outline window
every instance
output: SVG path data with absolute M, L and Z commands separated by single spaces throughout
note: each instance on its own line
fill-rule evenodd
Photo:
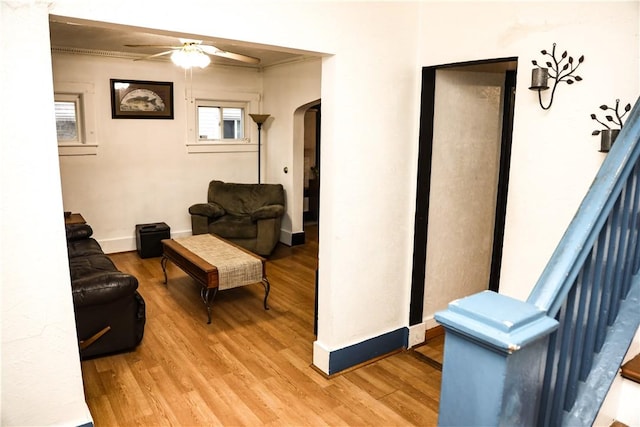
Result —
M 192 154 L 234 152 L 257 152 L 257 129 L 250 118 L 248 112 L 259 111 L 261 94 L 257 93 L 226 91 L 197 90 L 192 92 L 188 100 L 187 117 L 187 129 L 186 142 L 187 152 Z
M 58 144 L 84 144 L 81 108 L 81 95 L 77 94 L 63 94 L 55 93 L 55 113 L 57 134 Z
M 197 136 L 198 141 L 217 141 L 244 140 L 245 112 L 245 103 L 239 103 L 220 102 L 214 101 L 198 100 L 196 104 L 197 112 Z

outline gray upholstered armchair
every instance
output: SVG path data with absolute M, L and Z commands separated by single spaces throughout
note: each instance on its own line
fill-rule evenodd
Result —
M 225 183 L 221 181 L 214 180 L 209 183 L 207 203 L 194 204 L 189 208 L 192 224 L 192 231 L 193 235 L 209 233 L 215 234 L 260 255 L 267 256 L 272 252 L 279 240 L 280 235 L 281 219 L 285 211 L 285 198 L 283 186 L 279 184 L 249 184 Z

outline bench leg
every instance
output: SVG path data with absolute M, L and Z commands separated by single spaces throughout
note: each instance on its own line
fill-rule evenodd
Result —
M 207 310 L 208 320 L 207 324 L 211 324 L 211 305 L 217 293 L 218 288 L 207 288 L 203 287 L 201 290 L 201 297 L 206 306 Z
M 164 276 L 164 284 L 167 284 L 168 280 L 167 278 L 166 267 L 168 259 L 167 257 L 163 256 L 161 260 L 161 264 Z
M 266 276 L 264 276 L 262 280 L 262 283 L 265 288 L 265 295 L 263 303 L 264 307 L 265 310 L 269 310 L 269 308 L 267 304 L 267 300 L 269 295 L 270 289 L 270 284 Z

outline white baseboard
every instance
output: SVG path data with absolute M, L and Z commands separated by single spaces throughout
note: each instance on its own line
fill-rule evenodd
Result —
M 410 348 L 422 343 L 425 342 L 426 332 L 426 323 L 422 323 L 410 326 L 409 329 L 408 347 Z
M 136 239 L 135 235 L 125 237 L 106 239 L 96 239 L 101 246 L 104 253 L 107 254 L 132 251 L 137 250 Z M 177 231 L 178 232 L 171 231 L 171 238 L 177 238 L 191 236 L 193 231 L 189 230 Z
M 426 326 L 426 330 L 428 330 L 436 327 L 440 325 L 435 319 L 433 315 L 423 319 L 423 323 L 424 322 Z
M 330 351 L 325 348 L 319 341 L 314 341 L 313 346 L 313 365 L 319 369 L 326 374 L 329 374 L 329 369 Z
M 293 237 L 293 233 L 290 231 L 281 229 L 280 236 L 280 242 L 288 246 L 292 246 Z
M 428 317 L 423 319 L 422 323 L 410 326 L 409 329 L 408 346 L 410 348 L 420 344 L 424 343 L 426 339 L 426 332 L 429 330 L 439 326 L 439 323 L 435 320 L 433 316 Z
M 107 254 L 132 251 L 137 250 L 136 243 L 136 236 L 126 236 L 128 237 L 123 237 L 107 239 L 103 239 L 95 238 L 100 244 L 103 250 Z M 292 245 L 293 235 L 290 231 L 281 230 L 280 237 L 280 241 L 284 244 L 290 246 Z M 176 232 L 171 229 L 171 238 L 177 238 L 191 236 L 192 234 L 191 229 Z
M 298 232 L 293 232 L 286 230 L 281 230 L 280 237 L 280 242 L 288 246 L 293 246 L 298 245 L 304 243 L 304 231 Z

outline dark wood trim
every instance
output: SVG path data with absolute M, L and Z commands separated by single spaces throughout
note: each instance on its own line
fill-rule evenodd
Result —
M 442 325 L 438 325 L 434 327 L 426 330 L 425 337 L 425 342 L 426 342 L 433 339 L 438 337 L 444 335 L 445 331 L 443 326 Z
M 316 140 L 315 155 L 316 167 L 319 173 L 321 168 L 321 109 L 322 111 L 321 102 L 315 108 L 317 109 L 316 118 Z M 318 328 L 318 310 L 319 274 L 318 268 L 317 270 L 316 268 L 315 279 L 314 326 L 314 335 L 317 336 Z M 318 237 L 319 235 L 319 225 L 320 195 L 320 188 L 321 180 L 317 176 L 318 182 L 317 194 L 318 200 L 315 215 L 318 222 Z
M 450 63 L 429 67 L 424 68 L 442 69 L 463 67 L 467 67 L 488 65 L 493 64 L 510 62 L 517 61 L 519 57 L 505 57 L 503 58 L 498 58 L 482 60 L 478 60 L 462 62 Z
M 500 157 L 495 218 L 491 266 L 489 282 L 489 290 L 498 292 L 499 288 L 500 274 L 502 260 L 507 202 L 511 154 L 516 82 L 516 71 L 507 71 L 505 78 L 505 85 L 503 97 L 503 114 L 501 142 L 501 152 Z
M 420 119 L 418 165 L 416 195 L 416 208 L 414 230 L 414 242 L 409 321 L 410 326 L 423 322 L 424 284 L 426 272 L 426 249 L 428 229 L 428 218 L 431 177 L 431 168 L 433 141 L 435 91 L 436 77 L 436 70 L 441 69 L 468 66 L 478 66 L 497 63 L 517 61 L 517 57 L 502 58 L 447 64 L 422 68 L 421 112 Z M 498 204 L 496 214 L 496 219 L 499 223 L 494 229 L 494 243 L 492 259 L 492 272 L 490 280 L 490 289 L 497 288 L 499 280 L 499 270 L 501 265 L 504 228 L 504 217 L 506 213 L 506 204 L 511 147 L 511 136 L 514 104 L 512 96 L 515 92 L 515 71 L 507 71 L 506 83 L 512 85 L 513 91 L 505 90 L 505 101 L 509 92 L 509 106 L 505 105 L 504 111 L 509 112 L 509 123 L 503 124 L 500 173 L 499 174 Z M 498 274 L 493 274 L 495 268 Z M 508 139 L 504 138 L 508 133 Z
M 422 323 L 423 319 L 424 291 L 424 284 L 426 269 L 426 249 L 428 222 L 429 199 L 431 180 L 431 169 L 434 117 L 435 85 L 436 67 L 424 67 L 422 72 L 421 112 L 420 117 L 419 144 L 416 198 L 416 207 L 414 227 L 414 245 L 411 289 L 409 322 L 410 326 Z
M 304 231 L 300 232 L 292 233 L 291 240 L 291 246 L 295 246 L 304 244 L 305 242 L 305 232 Z

